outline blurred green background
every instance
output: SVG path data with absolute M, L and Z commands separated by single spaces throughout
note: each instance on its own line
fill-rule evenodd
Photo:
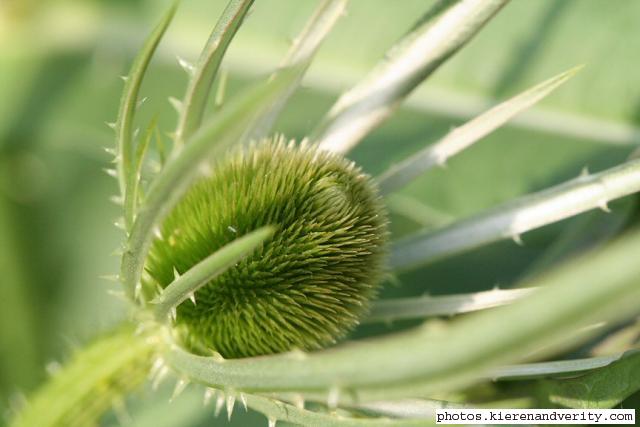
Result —
M 127 315 L 122 302 L 106 293 L 118 286 L 98 278 L 117 271 L 118 258 L 110 255 L 123 238 L 112 224 L 120 212 L 109 200 L 117 184 L 103 172 L 109 158 L 102 148 L 113 145 L 113 133 L 104 123 L 115 119 L 122 82 L 133 55 L 168 3 L 148 0 L 1 0 L 0 13 L 0 410 L 7 413 L 77 348 Z M 539 106 L 449 162 L 448 168 L 431 171 L 392 200 L 393 233 L 400 235 L 423 226 L 435 226 L 576 176 L 585 165 L 595 172 L 625 159 L 640 141 L 640 55 L 640 2 L 633 0 L 514 0 L 463 50 L 410 98 L 406 107 L 362 143 L 351 157 L 373 174 L 442 136 L 451 128 L 496 102 L 577 64 L 587 64 L 583 71 Z M 349 11 L 323 46 L 304 83 L 280 121 L 277 129 L 292 137 L 304 137 L 342 91 L 358 80 L 433 2 L 422 0 L 351 0 Z M 523 247 L 504 242 L 403 275 L 383 291 L 385 296 L 469 291 L 514 286 L 539 263 L 546 262 L 541 256 L 571 227 L 588 226 L 594 233 L 587 245 L 618 232 L 635 210 L 633 199 L 613 203 L 613 215 L 594 213 L 525 235 Z M 228 96 L 274 69 L 317 3 L 312 0 L 258 0 L 232 46 L 223 67 L 231 73 Z M 175 56 L 194 61 L 224 5 L 224 1 L 184 0 L 145 82 L 141 95 L 149 98 L 142 108 L 141 124 L 159 112 L 162 131 L 171 132 L 177 119 L 166 97 L 182 97 L 187 79 Z M 192 392 L 169 405 L 166 392 L 155 395 L 148 392 L 130 402 L 135 426 L 210 426 L 213 409 L 202 410 L 201 397 Z M 267 425 L 263 417 L 239 410 L 232 420 L 235 425 Z M 386 327 L 370 327 L 356 332 L 357 336 L 386 331 Z M 216 426 L 227 422 L 222 416 Z

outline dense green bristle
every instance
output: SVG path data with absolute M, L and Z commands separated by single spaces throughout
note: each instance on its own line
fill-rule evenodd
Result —
M 214 350 L 226 357 L 242 357 L 280 352 L 296 348 L 307 350 L 319 348 L 332 343 L 352 329 L 367 309 L 369 300 L 375 295 L 382 271 L 387 219 L 371 179 L 350 161 L 305 145 L 298 146 L 279 137 L 276 141 L 267 140 L 236 152 L 213 165 L 213 175 L 197 181 L 163 223 L 161 237 L 154 242 L 146 268 L 153 280 L 165 288 L 174 278 L 174 270 L 183 273 L 215 251 L 240 236 L 265 225 L 277 226 L 275 235 L 248 257 L 196 292 L 197 306 L 187 301 L 177 308 L 177 326 L 186 345 L 196 351 Z

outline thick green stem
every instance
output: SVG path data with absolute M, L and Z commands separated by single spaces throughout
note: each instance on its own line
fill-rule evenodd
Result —
M 58 372 L 33 395 L 24 409 L 10 424 L 11 427 L 83 427 L 97 424 L 101 416 L 121 400 L 123 396 L 137 388 L 148 376 L 153 353 L 158 339 L 144 335 L 134 335 L 132 327 L 127 326 L 119 329 L 111 335 L 102 337 L 76 354 L 68 365 Z

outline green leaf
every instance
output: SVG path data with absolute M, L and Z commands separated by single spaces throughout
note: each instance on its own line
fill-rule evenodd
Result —
M 619 404 L 630 395 L 640 390 L 640 352 L 632 352 L 607 366 L 577 378 L 558 380 L 551 380 L 541 381 L 539 385 L 540 392 L 552 403 L 565 407 L 582 409 L 595 408 L 612 408 Z
M 208 40 L 195 67 L 190 70 L 187 64 L 187 71 L 192 74 L 184 97 L 176 131 L 176 144 L 180 145 L 194 133 L 200 125 L 207 105 L 211 87 L 227 50 L 242 23 L 254 0 L 231 0 L 223 12 Z
M 519 365 L 503 366 L 492 371 L 491 376 L 492 380 L 516 380 L 557 376 L 567 376 L 608 366 L 620 360 L 624 357 L 630 356 L 630 354 L 621 353 L 613 355 L 602 356 L 580 359 L 554 361 L 524 364 Z
M 597 208 L 608 210 L 607 203 L 613 200 L 640 191 L 640 160 L 636 159 L 591 176 L 586 172 L 577 178 L 560 185 L 514 200 L 478 215 L 455 223 L 440 230 L 420 232 L 402 239 L 394 244 L 391 260 L 391 264 L 395 269 L 404 270 L 492 242 L 511 238 L 520 244 L 520 236 L 527 231 L 568 218 L 586 211 Z
M 141 84 L 149 64 L 165 32 L 174 17 L 178 2 L 174 1 L 166 14 L 144 44 L 136 58 L 128 75 L 125 79 L 125 84 L 117 120 L 115 124 L 116 136 L 116 150 L 117 169 L 121 195 L 124 199 L 126 228 L 129 229 L 133 221 L 136 199 L 131 195 L 131 191 L 137 178 L 135 173 L 133 161 L 134 150 L 133 145 L 133 124 L 138 103 L 138 98 Z
M 274 227 L 263 227 L 234 240 L 205 259 L 180 276 L 167 287 L 163 291 L 152 303 L 155 303 L 154 311 L 158 320 L 165 321 L 171 311 L 181 303 L 189 298 L 193 298 L 192 303 L 196 304 L 194 293 L 201 287 L 249 254 L 273 234 Z
M 509 0 L 441 0 L 420 19 L 413 30 L 400 41 L 394 45 L 385 58 L 372 72 L 353 88 L 342 95 L 313 133 L 311 139 L 319 144 L 321 148 L 345 154 L 365 136 L 393 113 L 409 93 L 450 57 L 475 36 L 480 30 Z
M 444 166 L 447 160 L 502 126 L 509 120 L 521 112 L 527 109 L 542 99 L 563 83 L 575 75 L 581 67 L 576 67 L 551 78 L 508 100 L 492 108 L 474 119 L 451 131 L 443 138 L 398 164 L 394 165 L 377 178 L 382 195 L 399 189 L 416 177 L 434 166 Z
M 363 321 L 367 323 L 372 322 L 386 322 L 396 320 L 435 316 L 448 316 L 491 308 L 512 303 L 531 294 L 536 289 L 522 289 L 502 290 L 497 289 L 489 291 L 465 294 L 438 296 L 428 296 L 380 300 L 374 303 L 370 313 Z

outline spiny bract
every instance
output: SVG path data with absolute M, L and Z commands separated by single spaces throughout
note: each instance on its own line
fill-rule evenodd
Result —
M 311 350 L 331 344 L 351 330 L 366 311 L 370 300 L 375 294 L 382 273 L 387 221 L 383 206 L 371 179 L 350 161 L 303 144 L 299 146 L 276 137 L 237 151 L 213 165 L 213 174 L 196 182 L 163 223 L 160 239 L 155 239 L 146 268 L 152 279 L 164 288 L 174 280 L 174 268 L 180 274 L 236 238 L 265 225 L 278 227 L 273 237 L 246 258 L 196 292 L 197 305 L 187 301 L 178 307 L 176 327 L 186 346 L 197 352 L 216 351 L 225 357 L 246 357 L 296 349 Z

